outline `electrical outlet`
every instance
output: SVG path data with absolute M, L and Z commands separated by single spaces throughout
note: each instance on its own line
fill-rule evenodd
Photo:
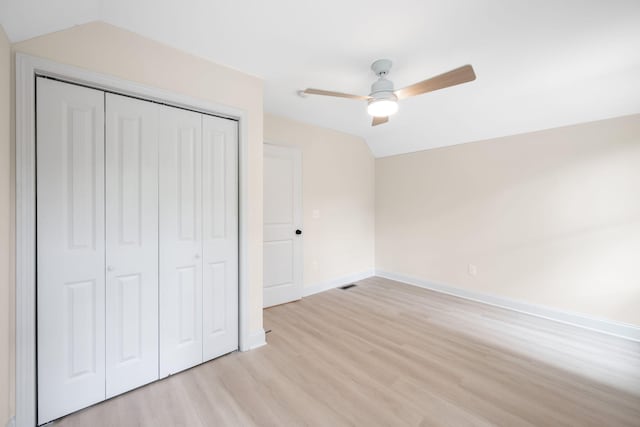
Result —
M 319 261 L 315 260 L 312 262 L 312 266 L 314 270 L 318 270 L 319 266 L 318 262 Z
M 477 266 L 474 264 L 469 264 L 468 267 L 468 271 L 469 275 L 474 276 L 478 275 L 477 274 Z
M 319 209 L 314 209 L 312 212 L 312 219 L 320 219 L 320 213 Z

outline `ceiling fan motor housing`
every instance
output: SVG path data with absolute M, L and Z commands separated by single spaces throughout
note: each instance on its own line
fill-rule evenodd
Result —
M 370 96 L 375 100 L 383 99 L 392 100 L 396 101 L 398 99 L 394 93 L 394 86 L 391 81 L 382 77 L 372 84 Z
M 371 85 L 371 90 L 369 103 L 381 100 L 397 101 L 397 97 L 394 93 L 394 83 L 384 77 L 388 75 L 392 66 L 392 61 L 385 59 L 379 59 L 372 63 L 371 68 L 379 78 L 379 79 Z

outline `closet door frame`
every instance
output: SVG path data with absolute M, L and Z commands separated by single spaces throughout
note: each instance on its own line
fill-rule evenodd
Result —
M 35 203 L 36 161 L 35 121 L 36 91 L 35 84 L 37 76 L 48 77 L 89 87 L 187 109 L 238 121 L 238 166 L 239 228 L 238 232 L 239 292 L 239 351 L 246 351 L 266 344 L 263 330 L 249 332 L 250 316 L 247 254 L 248 250 L 248 113 L 244 110 L 202 100 L 48 60 L 17 52 L 15 59 L 16 97 L 15 127 L 16 137 L 16 292 L 16 427 L 37 425 L 36 348 L 36 209 Z

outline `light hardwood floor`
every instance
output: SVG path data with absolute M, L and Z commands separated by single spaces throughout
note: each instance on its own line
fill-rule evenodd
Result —
M 61 426 L 402 426 L 406 425 L 435 426 L 640 426 L 640 343 L 622 339 L 382 279 L 370 277 L 349 290 L 333 290 L 264 311 L 265 329 L 270 329 L 267 346 L 245 353 L 234 353 L 69 416 L 56 423 Z

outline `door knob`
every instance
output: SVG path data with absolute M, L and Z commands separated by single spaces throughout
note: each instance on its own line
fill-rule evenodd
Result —
M 200 257 L 200 255 L 199 254 L 195 254 L 195 259 L 199 259 Z
M 295 232 L 296 235 L 301 235 L 302 233 L 303 232 L 299 229 L 298 228 Z
M 110 265 L 108 266 L 107 267 L 107 271 L 110 272 L 114 271 L 114 267 Z

